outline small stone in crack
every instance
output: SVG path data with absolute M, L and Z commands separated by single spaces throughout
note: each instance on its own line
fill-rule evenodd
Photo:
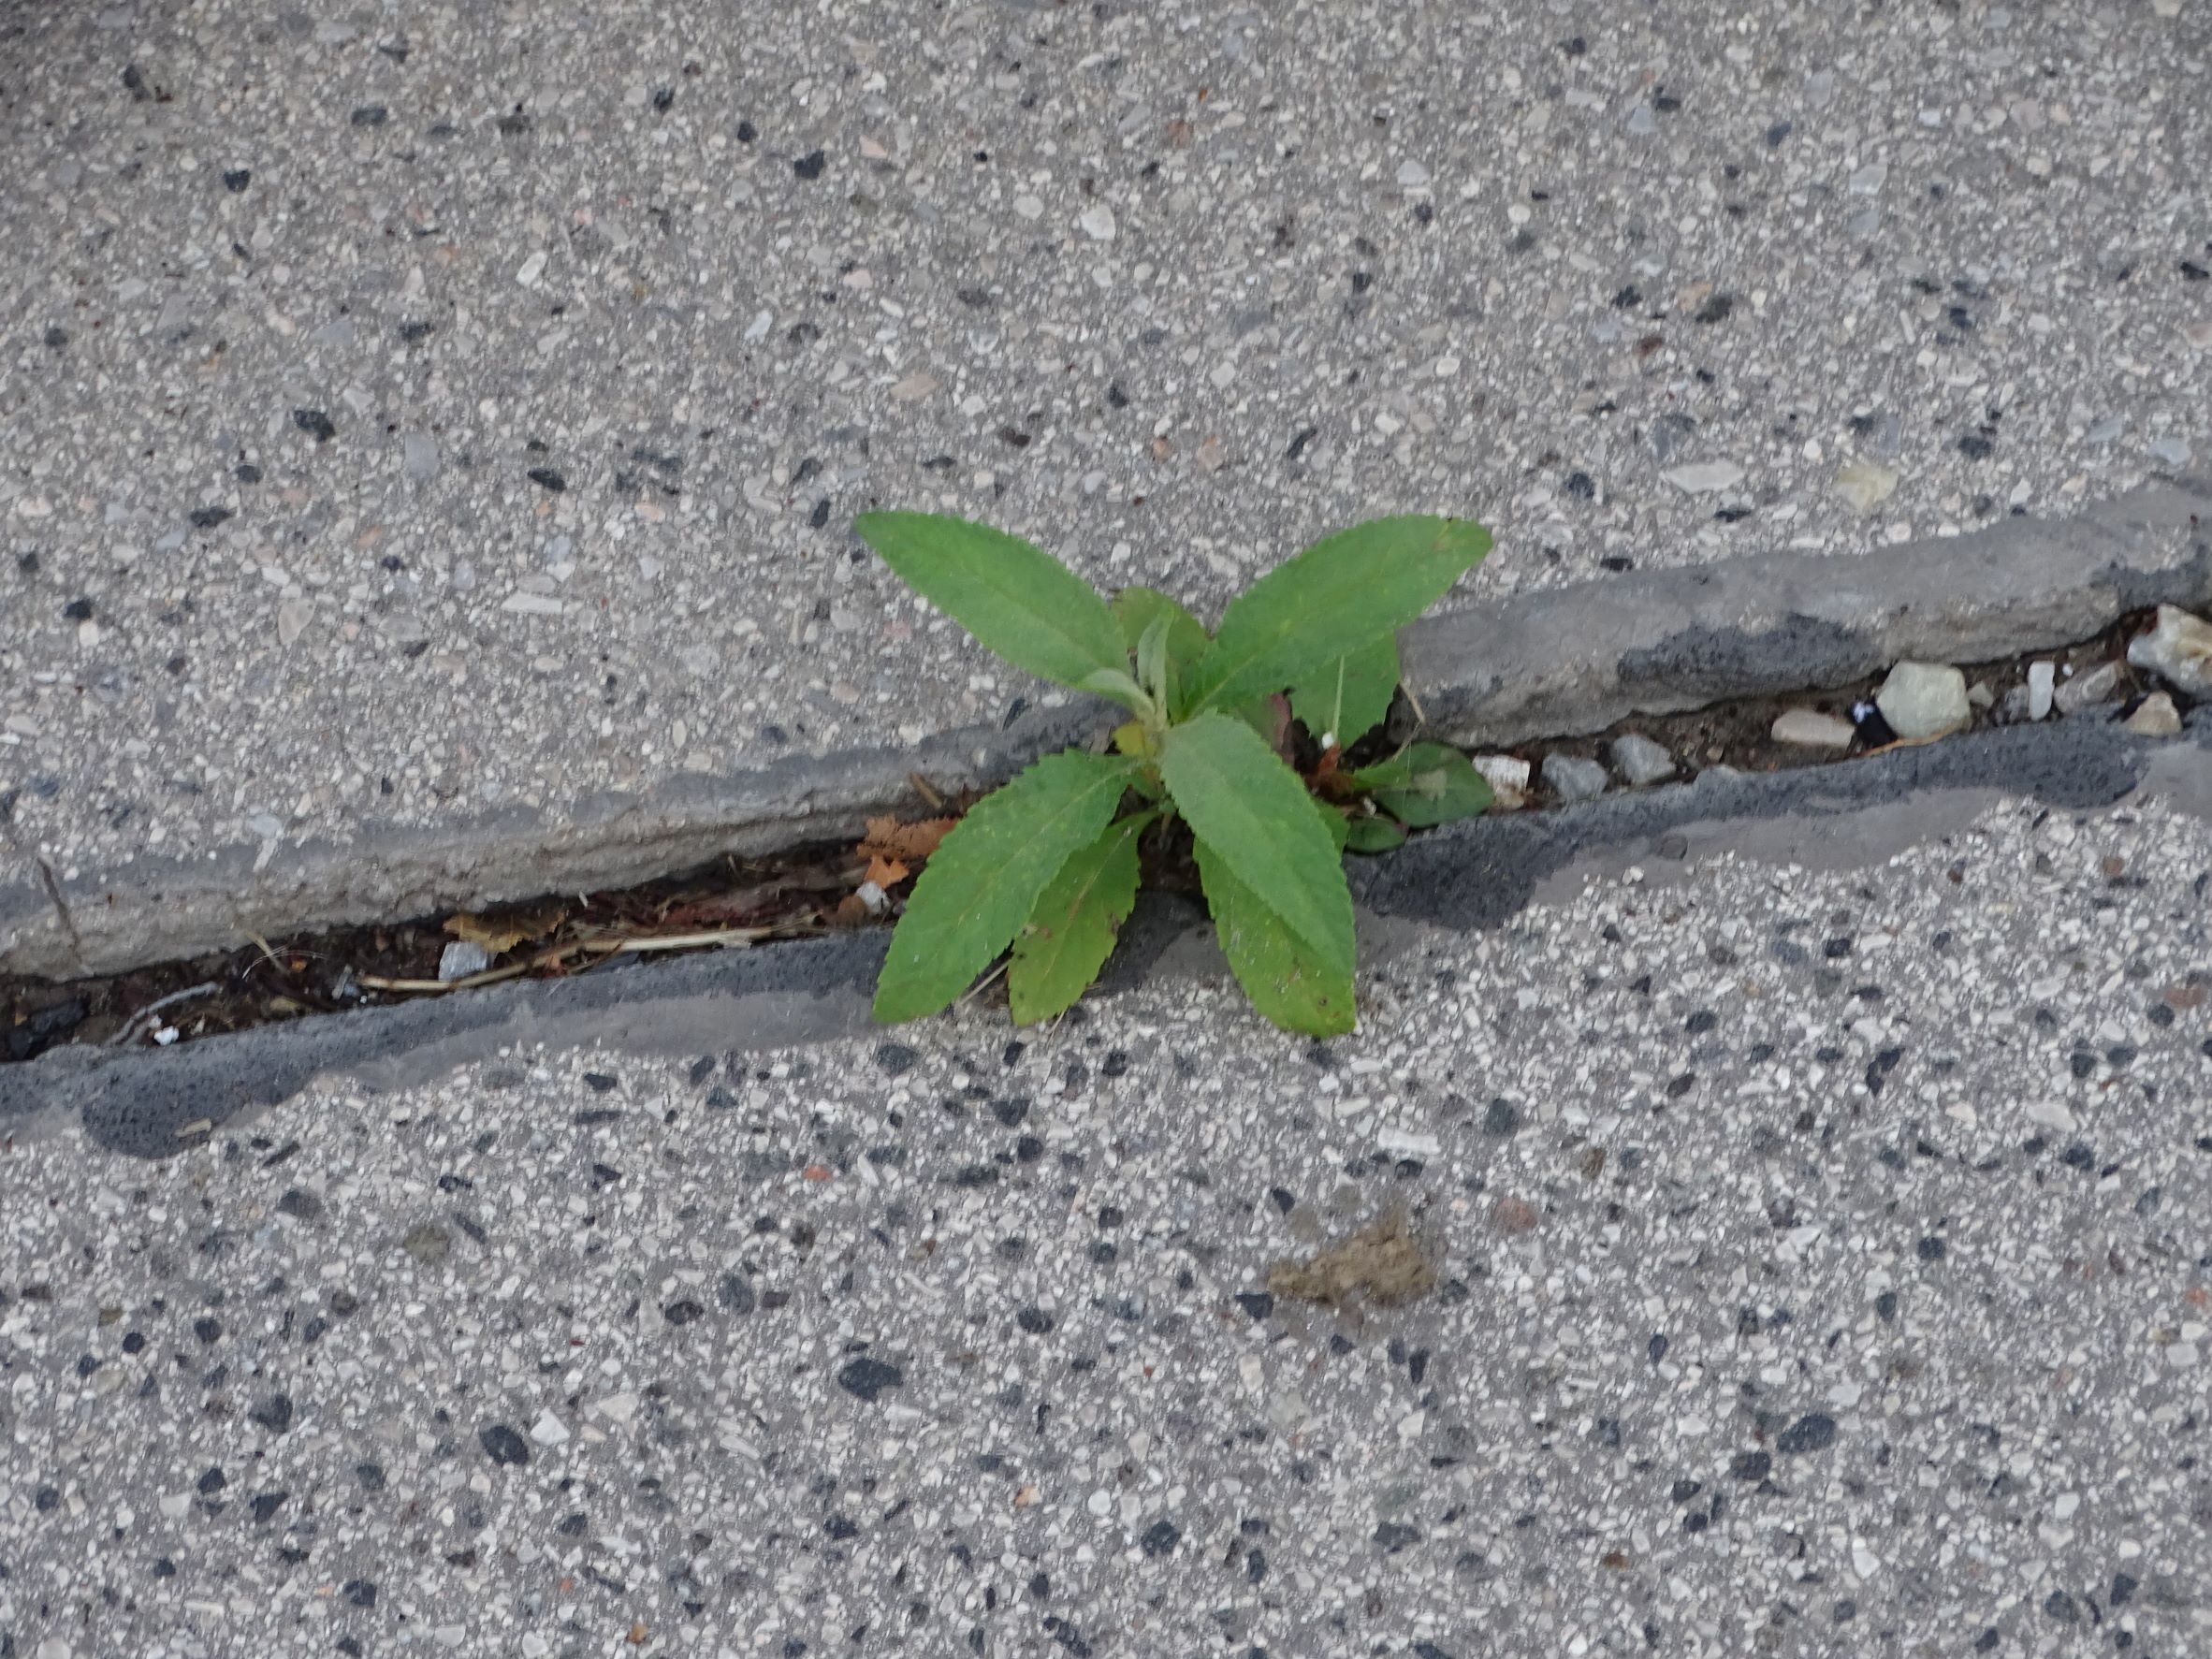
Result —
M 1769 735 L 1775 742 L 1798 747 L 1841 749 L 1849 748 L 1855 736 L 1855 727 L 1849 721 L 1813 709 L 1801 707 L 1785 710 L 1773 723 Z
M 2053 707 L 2056 666 L 2052 662 L 2043 661 L 2030 663 L 2028 674 L 2026 715 L 2030 721 L 2039 721 L 2048 717 Z
M 2194 615 L 2171 605 L 2160 605 L 2154 629 L 2132 641 L 2126 657 L 2132 665 L 2150 670 L 2184 694 L 2198 698 L 2212 697 L 2212 624 Z
M 2061 714 L 2071 716 L 2111 702 L 2118 693 L 2119 668 L 2117 663 L 2106 662 L 2079 674 L 2057 686 L 2054 694 L 2055 705 Z
M 1972 716 L 1963 673 L 1955 666 L 1901 661 L 1891 671 L 1874 701 L 1885 720 L 1900 739 L 1924 739 L 1941 736 L 1969 725 Z
M 444 946 L 438 965 L 437 977 L 443 982 L 451 982 L 487 970 L 490 965 L 490 958 L 483 944 L 469 940 L 456 940 Z
M 2125 729 L 2138 736 L 2165 737 L 2178 735 L 2183 728 L 2179 713 L 2170 695 L 2162 691 L 2150 694 L 2124 722 Z
M 1609 755 L 1614 768 L 1631 786 L 1644 786 L 1675 778 L 1677 771 L 1672 756 L 1663 745 L 1642 735 L 1629 734 L 1615 739 L 1609 747 Z
M 1571 803 L 1588 800 L 1604 793 L 1610 780 L 1603 764 L 1592 760 L 1555 753 L 1546 757 L 1542 764 L 1542 779 L 1563 801 Z

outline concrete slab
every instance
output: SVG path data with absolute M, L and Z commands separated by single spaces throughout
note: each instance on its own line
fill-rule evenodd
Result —
M 1469 593 L 1515 594 L 1617 567 L 1672 567 L 1783 546 L 1841 553 L 2107 498 L 2212 452 L 2202 375 L 2212 335 L 2205 179 L 2212 176 L 2205 36 L 2179 8 L 1993 8 L 1878 30 L 1840 10 L 1744 27 L 1739 7 L 1699 3 L 1625 22 L 1609 9 L 1376 5 L 1243 11 L 849 5 L 746 16 L 693 3 L 544 15 L 475 7 L 341 19 L 229 0 L 183 14 L 136 6 L 32 8 L 9 24 L 0 416 L 0 735 L 18 843 L 80 871 L 282 839 L 340 844 L 369 817 L 418 827 L 540 808 L 999 720 L 1040 691 L 969 651 L 868 563 L 844 526 L 866 505 L 948 506 L 1037 536 L 1104 583 L 1146 579 L 1214 603 L 1310 536 L 1384 509 L 1471 512 L 1499 528 L 1502 551 Z
M 1872 864 L 1648 861 L 1483 931 L 1414 928 L 1364 988 L 1361 1033 L 1320 1047 L 1264 1029 L 1219 983 L 1159 981 L 1019 1039 L 988 1011 L 779 1053 L 507 1050 L 385 1093 L 342 1079 L 162 1163 L 129 1162 L 80 1142 L 0 1141 L 0 1332 L 9 1455 L 0 1466 L 0 1637 L 22 1654 L 439 1651 L 509 1652 L 1054 1652 L 1855 1653 L 1881 1647 L 2057 1652 L 2124 1633 L 2142 1652 L 2200 1652 L 2209 1637 L 2202 1484 L 2212 1141 L 2193 1106 L 2212 1073 L 2201 915 L 2212 830 L 2166 797 L 2086 814 L 2012 797 Z M 1433 1279 L 1403 1307 L 1309 1307 L 1273 1272 L 1398 1214 Z

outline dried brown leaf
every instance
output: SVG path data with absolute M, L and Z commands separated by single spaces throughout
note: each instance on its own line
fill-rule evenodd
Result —
M 888 815 L 867 820 L 866 834 L 858 850 L 861 856 L 872 860 L 880 859 L 910 866 L 926 859 L 959 821 L 948 816 L 904 823 Z
M 566 913 L 556 908 L 490 919 L 464 913 L 450 917 L 444 924 L 444 931 L 459 939 L 480 945 L 494 958 L 525 941 L 544 938 L 560 925 Z

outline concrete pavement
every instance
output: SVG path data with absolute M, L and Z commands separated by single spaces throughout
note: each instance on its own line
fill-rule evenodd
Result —
M 2208 790 L 2197 732 L 2152 774 L 2027 766 L 1842 817 L 1846 783 L 1785 821 L 1552 840 L 1489 865 L 1435 837 L 1384 881 L 1359 1036 L 1317 1049 L 1263 1028 L 1189 942 L 1146 982 L 1018 1039 L 994 1011 L 851 1035 L 851 974 L 782 991 L 785 1024 L 720 1036 L 711 984 L 680 1012 L 602 1009 L 556 1032 L 456 1028 L 196 1134 L 154 1078 L 100 1141 L 33 1114 L 0 1134 L 0 1655 L 1074 1653 L 2199 1653 L 2212 1637 L 2205 1366 L 2212 1328 Z M 1042 701 L 886 583 L 843 529 L 866 505 L 944 505 L 1035 535 L 1104 584 L 1143 579 L 1215 602 L 1311 534 L 1384 509 L 1473 512 L 1501 532 L 1467 599 L 1768 548 L 1846 552 L 2104 502 L 2207 454 L 2212 43 L 2200 7 L 1963 7 L 1913 17 L 1729 7 L 892 8 L 418 8 L 328 19 L 261 5 L 20 9 L 0 25 L 0 855 L 71 871 L 463 821 L 950 730 Z M 1278 1270 L 1397 1216 L 1403 1306 L 1312 1307 Z
M 2212 50 L 2199 7 L 1969 7 L 1893 28 L 1818 7 L 1753 20 L 1710 3 L 1624 22 L 1609 9 L 1330 5 L 1280 11 L 844 6 L 731 19 L 720 7 L 595 7 L 576 17 L 463 7 L 329 19 L 231 0 L 182 14 L 134 5 L 24 10 L 5 43 L 0 514 L 0 741 L 17 847 L 71 871 L 349 832 L 367 820 L 429 827 L 530 802 L 558 815 L 589 794 L 994 720 L 1040 692 L 958 643 L 871 564 L 844 527 L 867 505 L 947 506 L 1035 535 L 1101 582 L 1154 581 L 1212 604 L 1308 537 L 1384 509 L 1470 512 L 1497 526 L 1501 550 L 1466 596 L 1790 545 L 1841 551 L 2102 500 L 2206 454 L 2212 126 L 2200 97 Z
M 1986 795 L 1963 817 L 1834 818 L 1834 835 L 1723 850 L 1705 838 L 1560 871 L 1538 905 L 1480 932 L 1396 923 L 1353 1038 L 1320 1047 L 1284 1041 L 1187 961 L 1048 1030 L 1016 1034 L 992 1011 L 779 1052 L 505 1049 L 380 1093 L 342 1078 L 155 1164 L 30 1133 L 0 1150 L 1 1635 L 22 1655 L 502 1652 L 536 1654 L 1612 1652 L 2200 1652 L 2212 1630 L 2212 1511 L 2203 1404 L 2212 1319 L 2212 1136 L 2205 891 L 2212 859 L 2202 765 L 2097 811 Z M 1273 1272 L 1397 1215 L 1434 1279 L 1403 1307 L 1309 1307 Z

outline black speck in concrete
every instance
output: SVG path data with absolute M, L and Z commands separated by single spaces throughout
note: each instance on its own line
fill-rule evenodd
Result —
M 1833 1419 L 1825 1414 L 1813 1413 L 1801 1418 L 1780 1434 L 1775 1443 L 1776 1450 L 1787 1457 L 1824 1450 L 1832 1445 L 1836 1439 L 1837 1426 Z
M 717 1301 L 723 1310 L 735 1316 L 745 1316 L 754 1311 L 756 1304 L 755 1294 L 748 1279 L 741 1273 L 733 1272 L 724 1274 L 717 1287 Z
M 279 1490 L 259 1493 L 253 1498 L 250 1506 L 254 1521 L 258 1524 L 267 1524 L 288 1499 L 287 1491 Z
M 796 178 L 803 181 L 812 181 L 821 178 L 824 170 L 826 158 L 823 151 L 816 150 L 795 160 L 792 167 Z
M 386 124 L 388 119 L 388 110 L 384 105 L 370 105 L 355 109 L 350 115 L 350 124 L 356 127 L 368 128 L 380 127 Z
M 292 415 L 293 423 L 297 429 L 309 435 L 318 444 L 328 442 L 336 436 L 337 429 L 327 414 L 320 409 L 295 408 Z
M 211 530 L 218 527 L 234 516 L 230 509 L 217 505 L 196 508 L 189 516 L 191 524 L 196 529 Z
M 1966 434 L 1957 439 L 1956 446 L 1959 453 L 1970 459 L 1978 460 L 1986 458 L 1993 453 L 1993 444 L 1987 437 L 1977 434 Z
M 849 1393 L 866 1404 L 875 1404 L 884 1392 L 901 1388 L 904 1382 L 904 1373 L 898 1366 L 864 1354 L 851 1361 L 837 1372 L 836 1381 Z
M 92 602 L 88 597 L 79 597 L 67 603 L 61 613 L 65 619 L 80 622 L 90 620 L 95 612 Z
M 1170 1554 L 1181 1539 L 1179 1529 L 1171 1521 L 1163 1519 L 1150 1527 L 1141 1535 L 1140 1544 L 1144 1555 L 1157 1558 Z
M 480 1431 L 479 1440 L 484 1451 L 497 1464 L 504 1466 L 520 1466 L 529 1464 L 531 1455 L 528 1444 L 516 1430 L 506 1424 L 492 1424 Z
M 1483 1124 L 1484 1132 L 1494 1137 L 1503 1138 L 1509 1137 L 1516 1133 L 1521 1126 L 1522 1119 L 1519 1109 L 1510 1101 L 1502 1098 L 1496 1098 L 1492 1100 L 1486 1110 Z
M 918 1051 L 902 1043 L 886 1041 L 878 1045 L 874 1055 L 880 1069 L 888 1075 L 899 1075 L 910 1070 L 919 1059 Z
M 705 1307 L 697 1301 L 686 1299 L 673 1302 L 662 1308 L 662 1317 L 668 1325 L 678 1328 L 690 1325 L 704 1317 Z
M 1766 1451 L 1754 1451 L 1740 1453 L 1733 1460 L 1730 1472 L 1735 1478 L 1746 1481 L 1758 1481 L 1767 1477 L 1771 1468 L 1771 1458 Z
M 275 1434 L 284 1434 L 292 1424 L 294 1414 L 293 1403 L 287 1395 L 280 1391 L 272 1393 L 250 1414 L 251 1419 Z
M 567 488 L 564 476 L 554 468 L 531 468 L 527 474 L 529 479 L 553 493 L 560 493 Z

